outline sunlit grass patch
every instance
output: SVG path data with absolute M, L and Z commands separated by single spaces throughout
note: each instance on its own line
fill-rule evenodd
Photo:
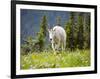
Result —
M 28 55 L 21 55 L 21 69 L 32 69 L 47 68 L 57 68 L 72 67 L 81 67 L 90 66 L 90 51 L 88 50 L 77 50 L 75 51 L 66 51 L 60 52 L 56 54 L 53 53 L 53 51 L 50 51 L 46 52 L 48 51 L 37 53 L 35 52 L 27 54 Z

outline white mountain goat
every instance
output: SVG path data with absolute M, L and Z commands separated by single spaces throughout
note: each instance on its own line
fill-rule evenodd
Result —
M 65 50 L 66 44 L 66 33 L 64 29 L 65 28 L 63 28 L 60 26 L 56 26 L 51 29 L 48 29 L 49 34 L 49 38 L 52 45 L 52 49 L 55 51 L 56 50 L 62 49 L 60 50 Z

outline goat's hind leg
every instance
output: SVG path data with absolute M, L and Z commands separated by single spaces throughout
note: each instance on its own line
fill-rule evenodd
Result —
M 63 42 L 61 46 L 62 46 L 62 52 L 65 51 L 66 43 L 67 42 Z
M 63 49 L 65 52 L 66 45 L 66 41 L 64 41 L 63 44 Z

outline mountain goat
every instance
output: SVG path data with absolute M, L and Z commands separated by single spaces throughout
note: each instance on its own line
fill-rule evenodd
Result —
M 49 35 L 49 39 L 52 45 L 52 49 L 55 51 L 56 50 L 62 49 L 60 50 L 65 50 L 66 44 L 66 33 L 63 27 L 59 26 L 55 26 L 51 29 L 48 29 Z

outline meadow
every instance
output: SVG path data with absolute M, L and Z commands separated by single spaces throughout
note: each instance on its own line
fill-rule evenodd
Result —
M 65 68 L 70 67 L 83 67 L 90 66 L 90 50 L 88 49 L 86 50 L 82 50 L 68 51 L 64 51 L 56 53 L 55 53 L 52 51 L 44 51 L 39 53 L 35 52 L 30 52 L 26 55 L 21 55 L 21 61 L 20 59 L 21 65 L 20 63 L 21 69 L 35 69 L 50 68 L 63 68 L 67 67 Z

